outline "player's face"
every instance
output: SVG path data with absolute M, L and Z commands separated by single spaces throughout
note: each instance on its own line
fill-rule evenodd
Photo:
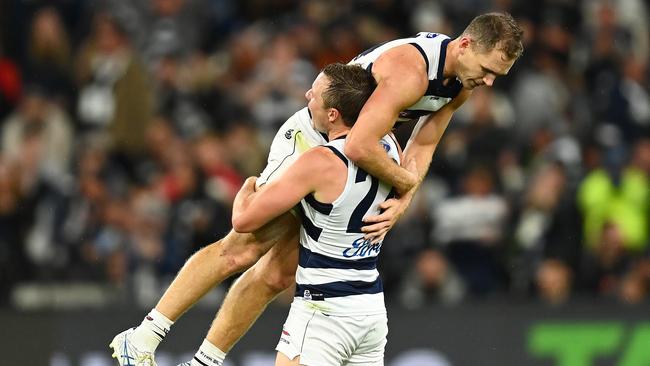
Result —
M 329 86 L 330 82 L 327 76 L 322 73 L 320 73 L 312 84 L 312 88 L 306 92 L 305 96 L 308 101 L 308 107 L 311 114 L 314 127 L 317 131 L 327 133 L 327 127 L 329 120 L 329 110 L 332 108 L 326 108 L 323 101 L 322 94 Z
M 516 59 L 508 59 L 504 53 L 496 48 L 486 52 L 479 52 L 475 50 L 469 44 L 463 50 L 458 59 L 459 62 L 457 76 L 461 81 L 464 88 L 471 89 L 483 85 L 492 86 L 495 80 L 499 76 L 505 76 L 509 71 Z

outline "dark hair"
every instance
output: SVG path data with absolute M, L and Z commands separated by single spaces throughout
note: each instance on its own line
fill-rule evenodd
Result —
M 523 39 L 523 31 L 511 15 L 507 13 L 499 13 L 495 12 L 481 15 L 474 18 L 463 32 L 462 36 L 469 36 L 472 40 L 472 46 L 479 47 L 478 52 L 488 52 L 495 48 L 503 52 L 510 60 L 519 58 L 523 52 L 522 37 Z
M 346 126 L 351 127 L 356 121 L 362 108 L 376 87 L 376 82 L 371 72 L 366 70 L 358 65 L 347 65 L 339 63 L 335 63 L 326 66 L 322 71 L 324 75 L 328 77 L 330 83 L 326 90 L 323 91 L 322 97 L 326 108 L 334 108 L 338 110 Z

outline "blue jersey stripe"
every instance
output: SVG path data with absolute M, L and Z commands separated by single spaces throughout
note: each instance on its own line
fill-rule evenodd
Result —
M 343 155 L 344 154 L 334 147 L 330 145 L 324 145 L 324 147 L 329 149 L 333 152 L 343 161 L 346 166 L 348 166 L 348 159 Z
M 462 83 L 457 79 L 451 80 L 447 85 L 443 85 L 444 79 L 435 79 L 429 81 L 425 96 L 434 96 L 448 98 L 454 98 L 461 92 L 462 88 Z M 431 111 L 428 112 L 431 113 Z
M 428 57 L 426 53 L 418 43 L 412 42 L 413 43 L 408 43 L 413 46 L 420 52 L 424 59 L 426 63 L 426 68 L 428 74 L 429 68 L 430 66 Z
M 437 79 L 441 81 L 444 80 L 444 68 L 446 56 L 447 46 L 451 39 L 447 38 L 449 39 L 445 39 L 441 42 L 439 54 L 438 67 L 436 78 Z
M 316 226 L 307 216 L 302 205 L 298 205 L 299 211 L 301 218 L 301 223 L 306 232 L 313 240 L 318 241 L 323 229 Z
M 317 200 L 313 195 L 313 193 L 311 193 L 304 197 L 305 202 L 310 205 L 313 209 L 324 215 L 329 215 L 333 209 L 333 205 L 330 203 L 324 203 Z
M 376 256 L 355 260 L 347 260 L 334 258 L 313 252 L 301 245 L 300 244 L 299 259 L 299 266 L 303 268 L 323 268 L 344 269 L 367 270 L 376 269 L 378 257 Z
M 301 284 L 297 284 L 296 289 L 295 296 L 313 300 L 322 300 L 328 298 L 342 297 L 347 296 L 369 294 L 375 294 L 383 292 L 383 287 L 381 279 L 378 277 L 375 281 L 371 282 L 355 281 L 345 281 L 328 283 L 315 285 Z

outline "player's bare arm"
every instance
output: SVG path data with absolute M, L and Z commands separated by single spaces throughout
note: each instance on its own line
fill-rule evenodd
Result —
M 416 103 L 424 94 L 428 85 L 428 79 L 425 61 L 415 47 L 408 45 L 403 45 L 390 50 L 380 56 L 372 67 L 373 75 L 377 81 L 377 87 L 363 108 L 356 123 L 348 135 L 348 142 L 345 147 L 345 152 L 348 157 L 370 174 L 391 185 L 401 194 L 410 190 L 417 182 L 417 177 L 403 168 L 390 163 L 390 159 L 383 151 L 378 142 L 385 135 L 390 132 L 401 111 Z
M 418 123 L 413 131 L 404 151 L 404 161 L 415 160 L 418 173 L 418 182 L 412 191 L 413 193 L 426 174 L 428 170 L 433 154 L 450 122 L 452 115 L 469 97 L 472 91 L 468 89 L 464 89 L 455 98 L 439 110 L 428 116 L 425 120 Z
M 243 233 L 254 232 L 275 218 L 286 212 L 299 203 L 301 199 L 313 192 L 317 200 L 326 201 L 335 199 L 345 183 L 346 175 L 344 170 L 345 166 L 328 148 L 318 147 L 306 152 L 295 162 L 277 179 L 265 185 L 258 192 L 254 191 L 255 177 L 249 177 L 236 197 L 233 206 L 232 224 L 235 231 Z
M 388 231 L 406 210 L 428 170 L 433 155 L 450 121 L 453 114 L 471 95 L 471 90 L 465 89 L 444 107 L 419 121 L 412 133 L 403 154 L 402 164 L 417 176 L 417 182 L 411 189 L 399 198 L 387 200 L 380 205 L 382 211 L 381 215 L 369 216 L 363 220 L 369 225 L 362 227 L 362 231 L 366 234 L 365 238 L 375 243 L 383 240 Z

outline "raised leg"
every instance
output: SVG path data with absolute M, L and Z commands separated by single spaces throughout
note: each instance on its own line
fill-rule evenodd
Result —
M 135 366 L 154 365 L 154 352 L 171 326 L 178 318 L 211 289 L 233 274 L 243 271 L 252 265 L 271 248 L 278 243 L 290 243 L 280 247 L 293 246 L 297 251 L 298 222 L 292 215 L 287 213 L 271 222 L 253 234 L 242 234 L 231 231 L 225 238 L 202 249 L 193 255 L 182 268 L 157 305 L 145 318 L 137 328 L 127 330 L 119 334 L 111 341 L 110 346 L 119 365 L 132 365 L 135 359 Z M 255 292 L 255 296 L 251 296 L 246 285 L 250 278 L 255 284 L 261 271 L 254 271 L 243 277 L 240 285 L 235 285 L 227 298 L 232 298 L 228 304 L 237 304 L 239 296 L 245 299 L 255 298 L 257 302 L 245 305 L 250 308 L 251 316 L 245 319 L 234 317 L 231 309 L 233 305 L 227 305 L 219 312 L 225 314 L 217 319 L 225 319 L 217 325 L 226 331 L 225 339 L 229 349 L 247 330 L 268 303 L 284 288 L 288 287 L 292 282 L 297 260 L 295 258 L 291 272 L 271 271 L 264 279 L 265 285 Z M 218 356 L 221 352 L 214 346 L 223 342 L 206 342 L 199 351 L 210 350 Z M 281 259 L 282 251 L 274 251 L 274 261 Z M 213 337 L 221 337 L 221 333 L 216 333 Z
M 290 214 L 284 214 L 276 224 L 285 228 L 279 241 L 252 267 L 243 274 L 233 285 L 229 291 L 205 339 L 227 353 L 233 346 L 248 330 L 270 302 L 279 294 L 293 284 L 298 261 L 299 222 Z
M 242 234 L 231 231 L 226 237 L 203 248 L 190 257 L 154 308 L 171 320 L 176 321 L 186 311 L 209 291 L 227 278 L 252 266 L 276 241 L 270 238 L 264 242 L 258 242 L 255 234 Z

